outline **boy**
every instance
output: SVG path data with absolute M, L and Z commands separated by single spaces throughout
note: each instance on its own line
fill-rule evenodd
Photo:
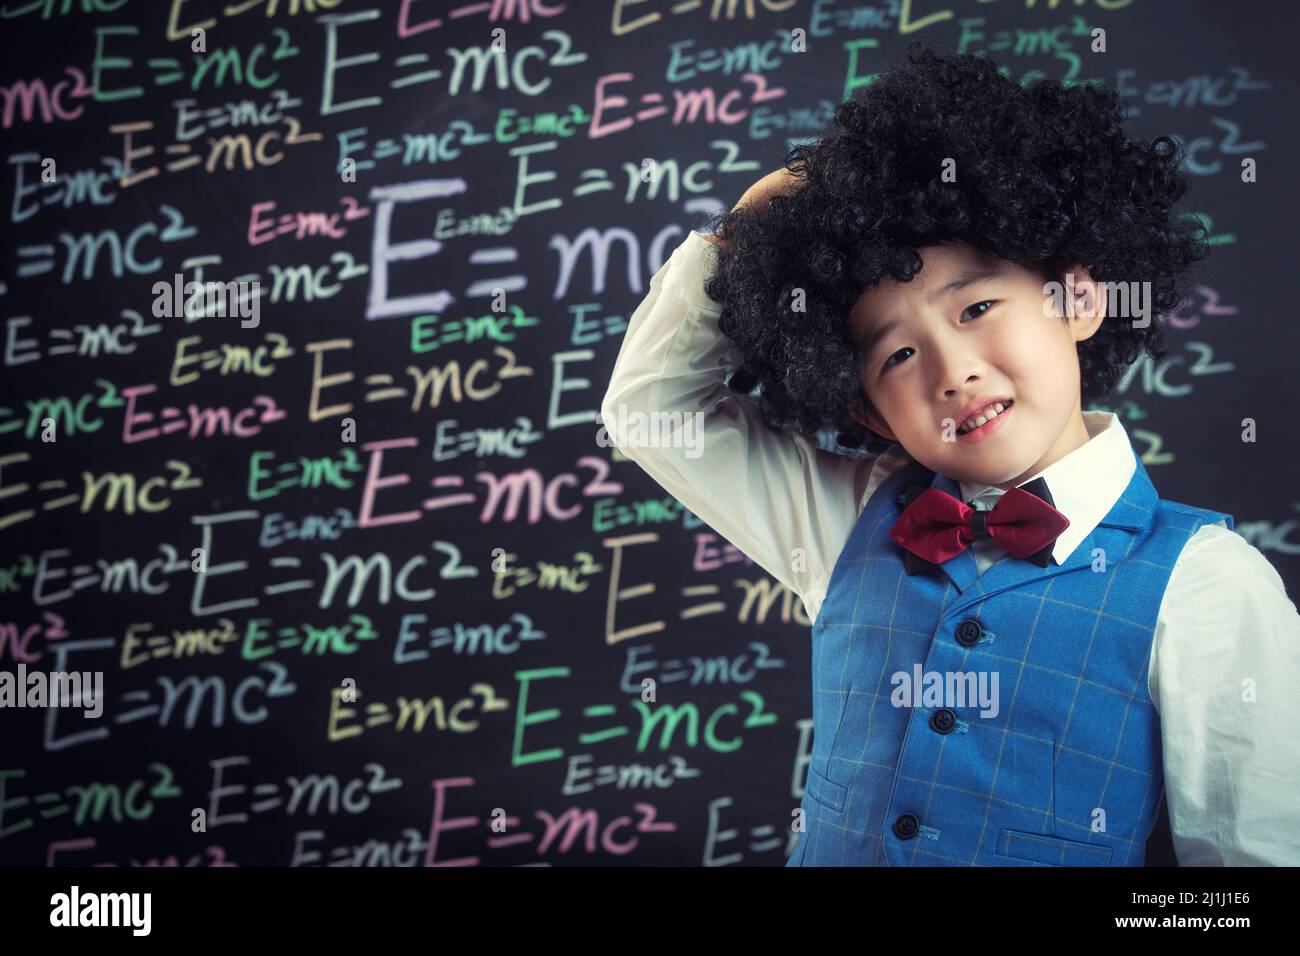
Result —
M 1181 865 L 1300 865 L 1300 749 L 1289 732 L 1289 695 L 1300 683 L 1300 617 L 1269 561 L 1233 531 L 1232 516 L 1160 499 L 1116 415 L 1082 410 L 1083 401 L 1105 394 L 1141 351 L 1163 355 L 1157 316 L 1178 304 L 1190 265 L 1205 254 L 1204 236 L 1170 209 L 1186 188 L 1172 141 L 1130 142 L 1114 91 L 1040 81 L 1023 89 L 974 56 L 944 57 L 913 44 L 906 59 L 837 110 L 834 130 L 749 190 L 709 240 L 693 232 L 652 279 L 650 292 L 632 317 L 601 412 L 615 444 L 691 510 L 803 599 L 812 628 L 814 738 L 797 844 L 787 865 L 1139 866 L 1161 802 L 1167 797 L 1174 848 Z M 613 430 L 629 411 L 703 415 L 703 450 L 634 443 Z M 815 435 L 829 427 L 857 457 L 824 451 Z M 1134 284 L 1135 317 L 1116 309 L 1117 283 Z

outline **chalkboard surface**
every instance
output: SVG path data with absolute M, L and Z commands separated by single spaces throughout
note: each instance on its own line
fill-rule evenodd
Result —
M 1289 5 L 1143 0 L 830 3 L 430 2 L 9 0 L 0 11 L 3 388 L 0 404 L 0 668 L 10 673 L 73 672 L 103 686 L 65 705 L 0 709 L 0 862 L 11 865 L 781 865 L 811 746 L 809 624 L 798 601 L 598 438 L 597 413 L 627 320 L 674 247 L 826 123 L 835 104 L 911 42 L 988 56 L 1014 76 L 1114 82 L 1127 97 L 1135 134 L 1170 133 L 1189 146 L 1190 208 L 1208 221 L 1216 248 L 1194 302 L 1167 317 L 1170 357 L 1136 366 L 1106 407 L 1119 413 L 1163 497 L 1227 511 L 1294 589 L 1300 580 L 1294 380 L 1296 86 Z M 1258 442 L 1239 441 L 1244 418 L 1256 422 Z M 1095 27 L 1106 30 L 1107 53 L 1090 51 Z M 656 680 L 656 701 L 642 701 L 643 678 Z

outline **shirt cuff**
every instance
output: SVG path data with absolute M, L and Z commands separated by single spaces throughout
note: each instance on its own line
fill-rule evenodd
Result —
M 673 253 L 670 260 L 670 267 L 664 278 L 664 291 L 699 309 L 717 314 L 722 310 L 721 304 L 708 296 L 704 290 L 704 283 L 713 275 L 717 267 L 717 246 L 699 233 L 692 231 Z

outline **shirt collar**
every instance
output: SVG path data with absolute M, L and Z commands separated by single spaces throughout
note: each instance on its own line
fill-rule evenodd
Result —
M 1087 442 L 1037 473 L 1026 478 L 1021 485 L 1040 476 L 1046 481 L 1055 507 L 1071 522 L 1056 540 L 1052 554 L 1058 564 L 1064 561 L 1110 511 L 1128 486 L 1136 469 L 1136 460 L 1126 431 L 1115 412 L 1084 411 L 1082 415 L 1089 437 Z M 976 483 L 960 482 L 963 501 L 985 510 L 991 509 L 1004 492 L 997 487 Z

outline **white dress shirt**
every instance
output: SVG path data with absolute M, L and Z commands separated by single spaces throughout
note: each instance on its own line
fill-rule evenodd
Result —
M 633 313 L 601 409 L 613 443 L 691 511 L 798 596 L 815 622 L 833 569 L 867 499 L 891 473 L 913 461 L 897 443 L 877 457 L 836 453 L 792 429 L 773 431 L 762 421 L 754 400 L 730 391 L 725 381 L 741 358 L 716 326 L 721 306 L 705 294 L 703 284 L 716 265 L 712 243 L 692 231 L 651 279 L 649 293 Z M 1220 522 L 1203 527 L 1190 538 L 1172 571 L 1159 612 L 1151 651 L 1148 690 L 1160 717 L 1166 789 L 1174 849 L 1181 865 L 1300 865 L 1300 739 L 1293 730 L 1293 696 L 1300 688 L 1300 617 L 1276 570 L 1259 550 Z M 1137 466 L 1127 434 L 1116 414 L 1084 411 L 1089 441 L 1041 471 L 1057 508 L 1071 521 L 1053 547 L 1056 560 L 1064 560 L 1109 511 L 1127 486 Z M 691 443 L 629 444 L 617 430 L 620 412 L 702 413 L 703 428 Z M 1002 490 L 962 482 L 963 497 L 977 508 L 991 509 Z M 1005 553 L 988 538 L 972 545 L 981 572 Z M 1254 701 L 1243 700 L 1246 681 L 1254 682 Z

